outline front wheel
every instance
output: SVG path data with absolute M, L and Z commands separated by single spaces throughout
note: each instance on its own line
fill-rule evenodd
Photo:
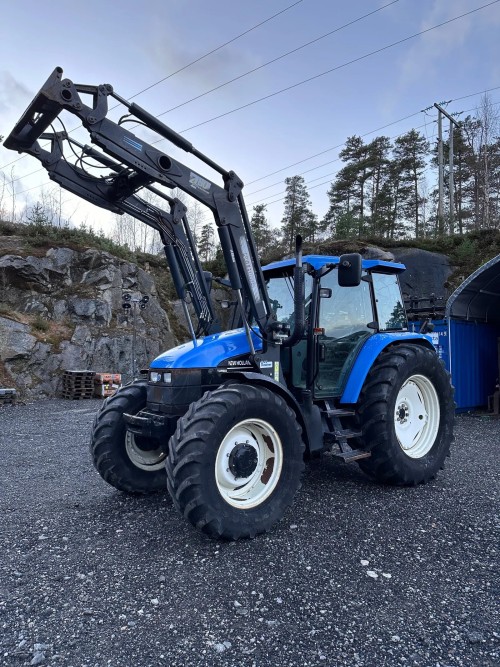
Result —
M 361 469 L 378 481 L 399 485 L 414 485 L 432 480 L 443 466 L 453 439 L 454 406 L 452 385 L 442 363 L 431 349 L 415 344 L 401 344 L 384 350 L 373 366 L 366 380 L 361 393 L 357 411 L 357 421 L 363 433 L 361 448 L 371 450 L 371 457 L 358 462 Z
M 91 455 L 95 467 L 104 480 L 119 490 L 134 493 L 149 493 L 166 489 L 165 461 L 168 450 L 168 440 L 160 441 L 137 436 L 128 431 L 123 417 L 124 413 L 135 415 L 146 406 L 146 397 L 147 383 L 143 381 L 136 381 L 121 388 L 111 397 L 106 400 L 94 421 L 90 446 Z
M 300 485 L 303 463 L 304 447 L 299 426 L 294 413 L 283 399 L 266 387 L 234 384 L 207 393 L 198 401 L 191 405 L 186 415 L 179 420 L 176 432 L 170 441 L 170 448 L 166 466 L 169 491 L 177 508 L 197 528 L 214 537 L 229 539 L 254 536 L 270 529 L 283 515 Z

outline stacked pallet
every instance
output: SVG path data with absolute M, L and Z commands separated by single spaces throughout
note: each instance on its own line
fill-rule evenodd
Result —
M 112 396 L 121 385 L 121 374 L 113 373 L 95 373 L 94 378 L 94 396 L 99 397 L 107 397 Z
M 81 399 L 89 399 L 93 397 L 94 387 L 93 379 L 95 375 L 94 371 L 72 371 L 68 370 L 63 372 L 63 379 L 62 396 L 63 398 L 76 400 Z
M 10 388 L 0 388 L 0 406 L 7 404 L 13 404 L 16 402 L 17 394 L 16 389 Z

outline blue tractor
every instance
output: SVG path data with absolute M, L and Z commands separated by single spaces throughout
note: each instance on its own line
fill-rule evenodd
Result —
M 379 482 L 400 485 L 414 485 L 430 481 L 443 466 L 453 439 L 454 403 L 450 379 L 425 333 L 409 333 L 398 277 L 405 267 L 392 261 L 364 260 L 356 253 L 339 256 L 302 256 L 301 240 L 298 236 L 295 257 L 261 268 L 243 198 L 241 180 L 193 147 L 187 140 L 139 106 L 120 97 L 109 84 L 98 86 L 80 85 L 62 77 L 62 68 L 56 68 L 5 141 L 6 147 L 31 154 L 42 162 L 53 180 L 92 203 L 112 211 L 131 214 L 159 232 L 177 293 L 184 305 L 192 340 L 163 353 L 152 362 L 146 376 L 133 381 L 105 401 L 93 424 L 90 448 L 94 465 L 104 480 L 119 490 L 145 494 L 167 488 L 177 509 L 197 528 L 215 538 L 236 539 L 264 533 L 280 520 L 300 486 L 305 458 L 329 452 L 346 462 L 357 462 L 363 471 Z M 186 216 L 186 207 L 166 191 L 178 187 L 213 211 L 228 274 L 227 285 L 233 290 L 238 310 L 238 328 L 222 331 L 211 299 L 212 276 L 202 269 Z M 124 127 L 132 119 L 197 158 L 223 178 L 219 186 Z M 57 133 L 51 125 L 61 112 L 70 112 L 79 118 L 97 148 L 78 143 L 63 129 Z M 107 117 L 110 96 L 123 105 L 129 112 L 116 123 Z M 168 211 L 140 196 L 147 190 L 169 205 Z M 71 160 L 64 152 L 68 143 L 78 159 Z M 106 175 L 95 175 L 99 167 Z

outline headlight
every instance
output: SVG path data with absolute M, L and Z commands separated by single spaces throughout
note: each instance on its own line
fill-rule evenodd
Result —
M 150 371 L 149 376 L 150 381 L 154 383 L 160 383 L 162 382 L 168 384 L 172 383 L 172 372 L 164 372 Z

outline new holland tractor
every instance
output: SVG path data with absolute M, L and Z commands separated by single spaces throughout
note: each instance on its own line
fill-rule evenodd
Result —
M 167 488 L 175 506 L 193 526 L 214 537 L 229 539 L 251 537 L 268 530 L 281 518 L 299 489 L 305 459 L 327 451 L 347 462 L 356 461 L 363 471 L 379 482 L 411 486 L 430 481 L 443 466 L 453 438 L 454 404 L 451 382 L 427 335 L 409 332 L 398 277 L 405 267 L 399 263 L 362 259 L 359 254 L 303 257 L 298 237 L 295 257 L 261 268 L 243 198 L 241 180 L 196 149 L 190 142 L 136 104 L 119 96 L 110 85 L 82 85 L 65 78 L 61 68 L 55 69 L 5 141 L 5 147 L 37 157 L 55 182 L 92 203 L 115 212 L 133 215 L 159 232 L 177 294 L 184 304 L 192 339 L 154 358 L 145 375 L 125 386 L 103 404 L 93 423 L 90 447 L 94 465 L 104 480 L 122 492 L 147 493 Z M 212 211 L 227 269 L 227 281 L 238 305 L 239 328 L 221 331 L 211 297 L 212 276 L 202 269 L 182 202 L 166 194 L 177 187 Z M 190 154 L 221 177 L 219 185 L 131 131 L 140 125 Z M 63 128 L 57 132 L 53 124 L 61 113 L 75 115 L 89 134 L 93 146 L 79 143 Z M 110 100 L 123 105 L 128 112 L 116 122 L 108 118 Z M 151 190 L 166 208 L 148 203 L 143 192 Z

